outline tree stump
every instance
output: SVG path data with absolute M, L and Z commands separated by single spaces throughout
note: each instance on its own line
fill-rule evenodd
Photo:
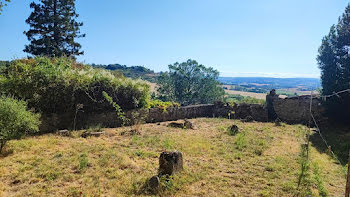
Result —
M 182 153 L 177 151 L 173 152 L 162 152 L 159 158 L 159 176 L 165 175 L 169 175 L 170 176 L 177 172 L 179 172 L 183 170 L 183 160 Z

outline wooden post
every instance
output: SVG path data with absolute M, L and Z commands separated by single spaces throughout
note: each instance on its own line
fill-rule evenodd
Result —
M 350 152 L 349 152 L 348 167 L 347 175 L 346 188 L 345 193 L 345 197 L 349 197 L 350 193 Z

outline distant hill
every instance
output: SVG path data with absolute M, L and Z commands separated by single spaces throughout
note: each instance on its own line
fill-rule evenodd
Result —
M 144 67 L 145 66 L 129 66 L 118 64 L 110 64 L 106 65 L 96 64 L 91 64 L 91 66 L 97 68 L 101 68 L 113 71 L 120 72 L 126 77 L 132 78 L 135 79 L 140 78 L 151 82 L 155 82 L 157 77 L 158 75 L 159 77 L 159 73 L 155 73 L 154 71 Z
M 260 88 L 269 89 L 284 89 L 297 88 L 298 90 L 305 91 L 315 90 L 320 87 L 321 87 L 320 80 L 321 79 L 315 78 L 278 78 L 258 77 L 218 77 L 220 78 L 218 80 L 222 83 L 226 85 L 238 85 L 244 87 L 250 87 L 255 86 Z

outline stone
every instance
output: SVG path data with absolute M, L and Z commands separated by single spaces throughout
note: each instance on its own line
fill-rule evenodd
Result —
M 275 121 L 275 126 L 282 126 L 281 122 L 282 122 L 278 117 Z
M 189 121 L 186 119 L 185 118 L 184 127 L 186 129 L 194 129 L 193 123 Z
M 245 116 L 244 122 L 253 122 L 254 120 L 252 116 L 247 116 L 246 118 Z
M 174 174 L 174 173 L 181 172 L 183 169 L 183 157 L 181 152 L 176 151 L 174 152 L 162 152 L 159 158 L 159 168 L 158 173 L 159 171 L 159 176 L 168 175 L 170 176 Z
M 232 135 L 236 135 L 239 131 L 239 129 L 237 125 L 233 125 L 229 127 L 229 134 Z
M 184 128 L 184 124 L 182 123 L 174 122 L 172 122 L 168 124 L 168 127 L 180 128 Z
M 155 190 L 157 190 L 160 184 L 160 180 L 158 176 L 153 176 L 153 178 L 152 176 L 148 182 L 148 186 L 149 184 L 150 189 Z
M 57 131 L 57 134 L 61 136 L 66 136 L 66 137 L 70 136 L 70 131 L 65 129 L 66 130 L 61 130 Z
M 129 131 L 125 131 L 121 132 L 120 136 L 121 135 L 127 135 L 131 136 L 136 135 L 141 135 L 141 132 L 135 129 L 133 129 Z
M 86 138 L 90 136 L 98 137 L 105 134 L 105 132 L 104 131 L 98 132 L 88 132 L 86 131 L 82 133 L 81 137 Z

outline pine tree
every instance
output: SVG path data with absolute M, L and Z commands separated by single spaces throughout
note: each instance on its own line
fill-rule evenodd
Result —
M 79 16 L 75 10 L 75 0 L 39 0 L 42 2 L 38 3 L 31 2 L 30 7 L 34 10 L 26 21 L 26 23 L 30 25 L 30 29 L 24 33 L 30 42 L 30 44 L 25 46 L 24 52 L 30 53 L 35 56 L 45 56 L 54 57 L 67 56 L 72 57 L 83 54 L 83 51 L 80 51 L 81 45 L 75 41 L 75 38 L 85 37 L 85 34 L 80 34 L 80 27 L 84 24 L 75 20 Z
M 350 4 L 345 8 L 345 12 L 339 19 L 337 25 L 332 26 L 328 35 L 323 38 L 321 47 L 319 49 L 319 54 L 317 58 L 318 64 L 321 70 L 322 90 L 323 95 L 328 95 L 346 89 L 350 89 Z M 344 93 L 339 96 L 334 96 L 326 99 L 325 105 L 329 116 L 337 119 L 338 120 L 342 120 L 350 124 L 349 118 L 350 116 L 350 93 Z
M 345 13 L 339 19 L 337 27 L 337 32 L 338 36 L 337 41 L 337 46 L 339 58 L 339 64 L 341 65 L 340 69 L 341 75 L 339 79 L 341 85 L 341 89 L 346 89 L 350 88 L 350 5 L 348 5 L 345 10 Z
M 321 79 L 323 90 L 322 89 L 323 94 L 327 95 L 339 90 L 339 85 L 340 69 L 338 65 L 337 50 L 336 51 L 337 40 L 336 29 L 334 25 L 333 25 L 330 30 L 329 34 L 323 38 L 321 47 L 319 49 L 319 54 L 317 58 L 318 63 L 321 70 Z

